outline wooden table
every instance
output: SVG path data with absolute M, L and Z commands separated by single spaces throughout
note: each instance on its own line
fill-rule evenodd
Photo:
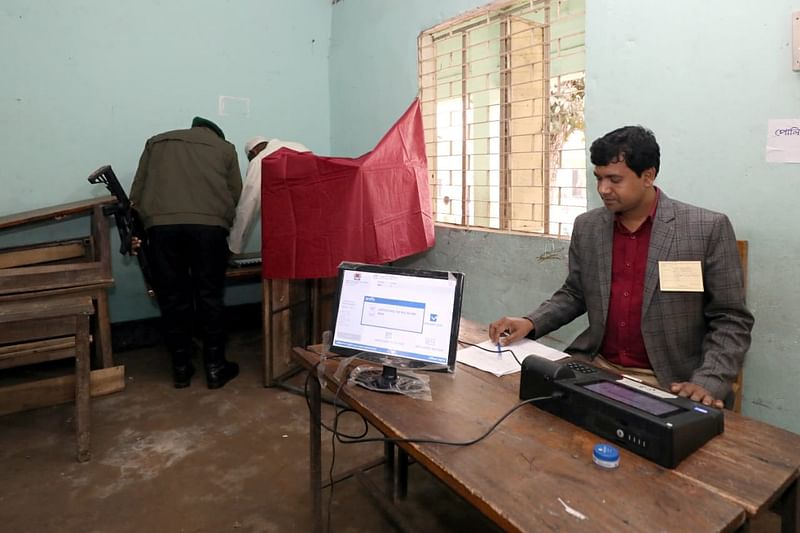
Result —
M 731 412 L 725 413 L 725 432 L 686 459 L 675 470 L 665 469 L 622 448 L 620 468 L 602 471 L 592 463 L 592 446 L 603 439 L 534 407 L 526 405 L 505 420 L 489 437 L 469 447 L 403 443 L 398 446 L 502 528 L 511 531 L 565 530 L 610 531 L 730 531 L 746 525 L 749 519 L 771 507 L 781 512 L 783 532 L 798 530 L 798 476 L 800 472 L 800 436 Z M 459 364 L 454 374 L 429 373 L 434 401 L 428 402 L 346 386 L 337 395 L 387 437 L 468 440 L 481 434 L 518 401 L 518 374 L 502 378 Z M 321 492 L 320 389 L 317 379 L 310 381 L 310 470 L 315 526 L 319 532 L 322 522 Z M 294 357 L 308 370 L 319 364 L 318 346 L 311 349 L 295 348 Z M 485 329 L 463 320 L 460 339 L 478 341 L 487 338 Z M 333 375 L 339 361 L 328 359 L 324 365 L 329 390 L 339 389 Z
M 302 369 L 292 359 L 292 350 L 295 345 L 321 342 L 322 331 L 330 327 L 332 316 L 331 306 L 335 288 L 336 278 L 309 279 L 276 279 L 262 278 L 262 266 L 260 259 L 260 252 L 237 254 L 234 258 L 246 264 L 233 264 L 228 267 L 225 277 L 232 282 L 251 282 L 255 279 L 261 279 L 262 289 L 262 343 L 263 377 L 265 387 L 281 386 L 294 391 L 294 387 L 285 383 L 287 379 Z M 256 258 L 260 261 L 250 264 L 245 262 Z

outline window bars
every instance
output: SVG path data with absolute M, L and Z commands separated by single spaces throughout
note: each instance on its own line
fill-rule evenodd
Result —
M 569 236 L 574 218 L 586 208 L 585 148 L 583 137 L 583 5 L 581 0 L 542 0 L 496 4 L 477 10 L 419 34 L 419 83 L 435 217 L 437 222 L 563 236 Z

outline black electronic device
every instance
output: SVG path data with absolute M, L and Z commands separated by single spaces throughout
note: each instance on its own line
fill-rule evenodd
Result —
M 397 368 L 455 371 L 464 278 L 463 273 L 344 262 L 339 266 L 337 287 L 334 304 L 331 352 L 347 356 L 356 355 L 360 358 L 382 364 L 382 372 L 374 376 L 367 372 L 361 373 L 365 380 L 369 378 L 368 388 L 393 392 L 404 392 L 397 389 L 398 383 Z
M 520 386 L 520 398 L 524 400 L 544 396 L 554 396 L 545 400 L 536 402 L 536 406 L 556 415 L 667 468 L 674 468 L 686 457 L 724 430 L 724 417 L 720 410 L 651 387 L 578 361 L 554 362 L 535 356 L 528 356 L 522 363 Z

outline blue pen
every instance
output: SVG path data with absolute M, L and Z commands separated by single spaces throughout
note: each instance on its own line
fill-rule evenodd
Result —
M 498 358 L 502 358 L 502 351 L 500 342 L 498 340 L 497 345 L 497 352 Z

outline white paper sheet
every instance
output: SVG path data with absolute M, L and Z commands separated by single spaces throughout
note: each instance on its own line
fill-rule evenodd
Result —
M 502 376 L 520 371 L 520 363 L 529 355 L 535 355 L 553 361 L 569 357 L 566 353 L 549 347 L 538 342 L 526 338 L 501 348 L 501 353 L 498 353 L 496 345 L 489 340 L 477 344 L 482 348 L 471 346 L 457 351 L 457 361 L 493 374 L 497 376 Z
M 768 125 L 766 151 L 766 162 L 800 163 L 800 119 L 773 119 L 768 121 Z

